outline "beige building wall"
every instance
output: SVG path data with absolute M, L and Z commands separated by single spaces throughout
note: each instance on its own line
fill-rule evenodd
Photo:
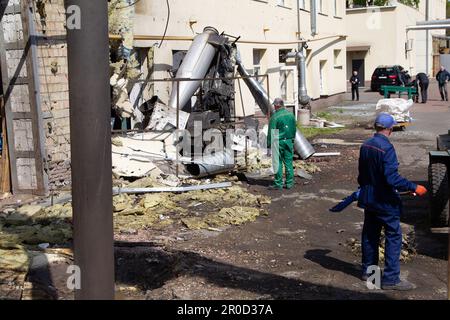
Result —
M 256 68 L 260 68 L 260 74 L 267 73 L 269 77 L 270 97 L 285 96 L 288 103 L 294 104 L 297 90 L 297 72 L 294 61 L 279 62 L 279 50 L 286 49 L 293 50 L 297 49 L 297 13 L 295 0 L 229 0 L 225 1 L 213 0 L 190 0 L 188 5 L 186 0 L 172 0 L 170 21 L 167 32 L 168 36 L 192 37 L 201 32 L 205 26 L 213 26 L 221 32 L 236 36 L 241 36 L 241 40 L 254 43 L 237 43 L 244 63 L 251 74 Z M 346 71 L 345 37 L 338 37 L 345 35 L 345 0 L 322 1 L 322 7 L 318 16 L 318 34 L 312 38 L 310 24 L 310 0 L 305 0 L 305 8 L 300 10 L 301 20 L 301 34 L 303 38 L 310 40 L 307 61 L 307 86 L 309 95 L 314 99 L 318 99 L 322 96 L 332 96 L 346 91 Z M 134 30 L 135 35 L 162 35 L 166 24 L 167 10 L 164 2 L 144 1 L 137 2 Z M 155 46 L 154 66 L 154 79 L 169 78 L 168 70 L 172 67 L 172 51 L 177 50 L 188 50 L 191 41 L 164 41 L 159 49 L 159 41 L 135 41 L 135 46 Z M 240 101 L 240 93 L 237 84 L 236 105 L 237 116 L 250 115 L 255 112 L 255 103 L 249 91 L 241 82 L 243 106 Z M 167 84 L 155 83 L 155 92 L 165 103 L 169 99 L 170 88 Z M 254 55 L 262 53 L 260 64 L 254 66 Z M 281 84 L 285 75 L 287 79 L 285 94 L 281 91 Z M 273 44 L 269 42 L 291 42 L 284 44 Z
M 430 35 L 429 40 L 428 70 L 426 70 L 426 31 L 412 31 L 406 32 L 406 27 L 415 25 L 420 21 L 425 21 L 425 2 L 422 0 L 418 9 L 403 5 L 399 3 L 391 6 L 347 9 L 346 23 L 348 36 L 347 41 L 347 75 L 349 79 L 352 69 L 352 59 L 365 59 L 365 81 L 370 81 L 373 72 L 377 66 L 398 64 L 404 67 L 413 76 L 419 72 L 425 72 L 432 74 L 433 61 L 432 34 L 443 34 L 445 31 L 437 30 L 429 31 Z M 430 20 L 439 19 L 445 19 L 445 12 L 446 4 L 445 0 L 432 0 L 430 4 Z

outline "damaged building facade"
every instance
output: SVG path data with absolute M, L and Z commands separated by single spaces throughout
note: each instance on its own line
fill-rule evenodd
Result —
M 21 0 L 2 0 L 0 4 L 1 20 L 0 50 L 3 104 L 1 116 L 3 145 L 1 162 L 2 192 L 9 192 L 42 195 L 70 184 L 70 145 L 67 55 L 64 0 L 41 0 L 37 1 Z
M 231 42 L 237 39 L 236 45 L 246 69 L 240 74 L 267 75 L 258 80 L 271 98 L 278 96 L 284 98 L 288 106 L 298 108 L 298 72 L 296 60 L 286 56 L 298 48 L 297 4 L 294 0 L 276 1 L 232 0 L 224 2 L 194 0 L 190 2 L 190 15 L 182 10 L 183 0 L 170 0 L 170 16 L 164 3 L 150 1 L 110 0 L 109 7 L 111 82 L 111 128 L 119 135 L 126 130 L 140 130 L 149 128 L 148 110 L 168 103 L 174 90 L 170 81 L 153 81 L 174 77 L 194 37 L 200 34 L 209 26 L 227 34 Z M 2 38 L 0 42 L 1 69 L 4 106 L 2 114 L 3 149 L 1 158 L 2 192 L 27 193 L 42 195 L 70 186 L 70 144 L 67 57 L 64 0 L 1 0 L 1 16 Z M 300 37 L 306 41 L 306 84 L 313 108 L 339 101 L 346 90 L 345 57 L 345 1 L 320 1 L 317 5 L 316 24 L 311 23 L 311 1 L 300 2 Z M 154 171 L 157 160 L 149 161 L 149 153 L 161 158 L 163 171 L 173 174 L 174 170 L 165 168 L 165 162 L 176 153 L 172 134 L 158 135 L 157 140 L 154 133 L 147 132 L 138 137 L 129 135 L 113 139 L 113 172 L 116 176 L 137 177 L 147 176 Z M 252 116 L 260 110 L 253 91 L 241 80 L 234 80 L 227 89 L 233 98 L 233 112 L 236 117 Z M 217 67 L 225 70 L 224 76 L 240 76 L 234 60 L 234 71 L 225 65 Z M 150 123 L 150 129 L 165 129 L 160 123 Z M 225 119 L 231 115 L 221 114 Z M 230 54 L 224 61 L 235 55 Z M 137 162 L 129 162 L 131 157 Z
M 179 64 L 180 54 L 190 47 L 192 38 L 203 31 L 205 27 L 212 26 L 221 32 L 240 38 L 237 43 L 244 64 L 250 74 L 268 74 L 268 80 L 260 77 L 263 87 L 269 87 L 271 98 L 279 96 L 285 99 L 288 106 L 298 106 L 298 77 L 295 59 L 286 58 L 286 54 L 298 49 L 297 1 L 291 0 L 280 1 L 276 0 L 260 1 L 251 0 L 207 1 L 194 0 L 189 2 L 190 10 L 187 14 L 182 0 L 172 0 L 170 4 L 170 16 L 164 2 L 140 1 L 135 5 L 134 32 L 136 37 L 134 43 L 134 47 L 152 47 L 154 52 L 154 79 L 170 78 L 173 67 Z M 310 10 L 312 1 L 300 1 L 300 35 L 303 39 L 308 40 L 306 52 L 306 85 L 314 107 L 325 106 L 339 101 L 346 90 L 346 80 L 345 0 L 318 1 L 315 30 L 312 30 Z M 259 110 L 249 89 L 236 83 L 236 115 L 242 117 L 252 115 Z M 170 83 L 154 83 L 154 94 L 164 101 L 168 101 L 171 90 Z M 165 40 L 161 42 L 159 37 L 163 35 L 167 19 L 169 19 Z

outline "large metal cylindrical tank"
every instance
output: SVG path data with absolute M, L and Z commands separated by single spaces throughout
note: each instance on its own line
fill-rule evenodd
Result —
M 211 35 L 219 35 L 218 31 L 212 27 L 206 27 L 202 33 L 196 36 L 181 65 L 176 74 L 176 78 L 181 78 L 200 79 L 205 77 L 217 51 L 215 47 L 208 42 Z M 201 81 L 181 81 L 179 85 L 179 103 L 180 109 L 184 107 L 194 94 L 201 84 Z M 169 102 L 169 106 L 173 108 L 177 108 L 177 86 L 176 82 L 173 82 L 173 86 Z

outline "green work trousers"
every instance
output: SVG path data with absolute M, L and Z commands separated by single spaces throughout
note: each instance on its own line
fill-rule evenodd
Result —
M 274 187 L 277 188 L 283 188 L 283 167 L 285 168 L 286 176 L 286 187 L 289 189 L 293 187 L 294 183 L 294 172 L 293 163 L 294 147 L 294 143 L 293 139 L 282 140 L 276 141 L 280 143 L 274 143 L 273 150 L 273 166 L 275 174 Z

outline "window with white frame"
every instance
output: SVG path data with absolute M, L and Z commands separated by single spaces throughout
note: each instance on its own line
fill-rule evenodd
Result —
M 317 12 L 322 13 L 324 13 L 323 2 L 323 0 L 316 0 L 316 4 Z
M 291 105 L 295 105 L 296 101 L 295 97 L 296 95 L 297 68 L 295 64 L 288 63 L 287 58 L 287 54 L 293 51 L 293 49 L 279 49 L 280 76 L 279 81 L 280 97 L 284 100 L 286 104 Z
M 286 4 L 286 2 L 285 4 L 286 0 L 278 0 L 278 5 L 283 6 L 287 5 Z
M 306 5 L 305 0 L 298 0 L 300 10 L 301 9 L 306 9 Z
M 339 69 L 341 69 L 342 68 L 341 55 L 342 50 L 340 49 L 335 49 L 334 52 L 334 68 Z
M 340 0 L 333 0 L 333 15 L 336 17 L 340 16 L 339 15 L 338 4 L 339 6 L 338 1 Z
M 262 73 L 262 63 L 266 49 L 253 49 L 253 66 L 254 74 L 255 76 L 263 74 Z M 256 80 L 261 83 L 265 82 L 264 81 L 264 78 L 262 77 L 260 77 Z

